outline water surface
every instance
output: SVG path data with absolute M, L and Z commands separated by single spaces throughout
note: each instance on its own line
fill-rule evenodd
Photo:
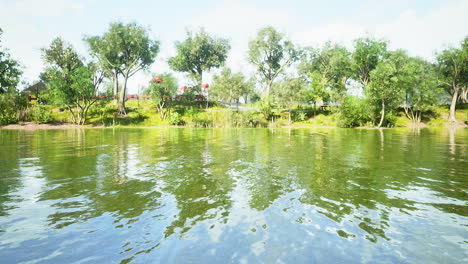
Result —
M 313 263 L 457 263 L 468 262 L 468 129 L 419 129 L 365 130 L 343 129 L 102 129 L 72 130 L 0 131 L 0 263 Z

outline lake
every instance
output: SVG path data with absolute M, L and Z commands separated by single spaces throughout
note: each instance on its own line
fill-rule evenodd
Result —
M 468 129 L 392 129 L 380 130 L 346 129 L 201 129 L 172 128 L 168 129 L 114 129 L 24 130 L 0 130 L 0 263 L 367 263 L 468 263 Z

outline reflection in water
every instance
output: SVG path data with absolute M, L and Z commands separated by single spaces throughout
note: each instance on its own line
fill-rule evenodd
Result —
M 222 262 L 366 262 L 455 262 L 467 257 L 467 192 L 466 129 L 417 130 L 287 129 L 156 129 L 20 131 L 0 130 L 0 181 L 0 258 L 10 263 L 29 261 L 53 263 L 76 262 Z

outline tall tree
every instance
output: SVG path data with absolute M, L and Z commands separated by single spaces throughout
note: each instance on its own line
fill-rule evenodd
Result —
M 213 84 L 210 89 L 212 98 L 225 101 L 239 103 L 240 98 L 243 97 L 246 99 L 245 96 L 253 92 L 254 84 L 251 80 L 247 80 L 242 73 L 232 73 L 231 69 L 227 68 L 224 68 L 219 75 L 215 75 L 213 79 Z
M 275 88 L 273 93 L 275 102 L 287 108 L 289 113 L 289 123 L 291 123 L 291 112 L 293 107 L 301 102 L 305 101 L 305 88 L 306 84 L 302 78 L 287 78 L 282 81 L 276 84 L 275 83 Z
M 11 90 L 15 90 L 20 80 L 20 76 L 22 75 L 22 71 L 21 71 L 19 62 L 11 58 L 10 54 L 9 54 L 8 50 L 2 48 L 1 43 L 1 37 L 3 33 L 2 29 L 0 27 L 0 94 Z
M 148 88 L 148 92 L 152 97 L 152 99 L 158 110 L 159 115 L 161 120 L 165 120 L 172 107 L 172 97 L 176 94 L 178 86 L 176 78 L 170 73 L 164 73 L 154 78 L 150 81 L 150 85 Z
M 148 68 L 154 62 L 155 58 L 159 51 L 159 41 L 150 39 L 147 30 L 141 26 L 135 23 L 124 24 L 120 22 L 110 24 L 109 30 L 101 37 L 90 37 L 86 39 L 89 44 L 93 54 L 97 56 L 104 68 L 112 73 L 114 80 L 114 91 L 118 88 L 117 73 L 121 74 L 123 78 L 123 85 L 118 97 L 118 112 L 123 115 L 126 115 L 125 102 L 127 87 L 127 82 L 129 78 L 139 71 Z
M 406 115 L 412 122 L 417 123 L 421 122 L 422 112 L 428 110 L 430 106 L 436 104 L 442 91 L 437 87 L 436 78 L 433 65 L 430 63 L 418 57 L 412 58 L 410 58 L 405 68 L 405 75 L 403 76 L 402 85 L 404 90 L 405 96 L 403 105 Z
M 392 52 L 390 56 L 382 61 L 370 72 L 369 76 L 372 81 L 368 84 L 368 91 L 367 95 L 371 102 L 373 102 L 376 109 L 380 109 L 380 119 L 377 126 L 380 127 L 383 125 L 385 118 L 388 113 L 396 110 L 403 97 L 403 84 L 407 74 L 406 69 L 408 61 L 408 57 L 404 51 L 398 50 L 399 51 Z
M 320 49 L 306 49 L 306 53 L 299 66 L 299 72 L 307 82 L 309 86 L 309 96 L 315 104 L 318 99 L 325 100 L 332 97 L 336 102 L 345 94 L 347 81 L 351 76 L 351 65 L 350 52 L 343 46 L 329 42 L 328 42 Z
M 113 88 L 111 91 L 114 98 L 114 103 L 117 104 L 118 103 L 119 85 L 118 79 L 119 75 L 122 71 L 122 64 L 121 57 L 119 53 L 119 47 L 118 34 L 114 31 L 109 30 L 109 31 L 103 34 L 103 36 L 97 36 L 85 37 L 84 40 L 88 45 L 90 50 L 91 55 L 97 59 L 100 65 L 105 71 L 107 76 L 111 76 L 113 83 Z
M 371 38 L 367 37 L 365 38 L 359 38 L 354 41 L 354 51 L 352 55 L 352 59 L 354 75 L 354 78 L 360 82 L 364 89 L 368 86 L 367 85 L 371 80 L 370 72 L 375 69 L 380 62 L 388 56 L 387 47 L 387 41 L 378 40 Z
M 468 85 L 468 36 L 466 36 L 460 49 L 451 47 L 444 50 L 437 55 L 437 63 L 436 67 L 439 82 L 452 97 L 451 103 L 450 105 L 449 122 L 456 122 L 456 117 L 455 117 L 457 101 L 461 94 L 463 96 L 467 89 Z
M 268 27 L 262 28 L 258 33 L 256 39 L 249 42 L 248 61 L 254 65 L 257 69 L 257 71 L 265 85 L 265 94 L 267 101 L 269 98 L 274 80 L 289 66 L 299 58 L 301 54 L 300 50 L 295 47 L 292 42 L 286 39 L 284 35 L 269 25 Z
M 230 49 L 230 45 L 228 39 L 218 38 L 212 38 L 203 28 L 196 32 L 188 31 L 186 40 L 182 41 L 183 42 L 176 41 L 175 45 L 177 52 L 176 56 L 169 58 L 169 66 L 175 71 L 188 73 L 190 78 L 194 81 L 197 90 L 201 88 L 203 73 L 209 71 L 213 68 L 218 68 L 224 65 L 227 58 L 227 55 Z
M 104 75 L 98 66 L 94 63 L 84 64 L 72 46 L 61 39 L 57 38 L 51 43 L 50 48 L 42 49 L 44 61 L 50 66 L 46 70 L 47 79 L 48 81 L 47 85 L 56 101 L 66 106 L 70 112 L 74 123 L 82 125 L 86 122 L 89 108 L 96 102 L 96 94 L 99 86 L 103 79 Z

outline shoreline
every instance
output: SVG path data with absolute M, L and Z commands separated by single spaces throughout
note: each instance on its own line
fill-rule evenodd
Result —
M 133 128 L 144 129 L 167 128 L 192 128 L 194 127 L 180 126 L 173 126 L 169 125 L 163 126 L 115 126 L 89 125 L 83 125 L 83 126 L 67 123 L 60 123 L 40 124 L 32 122 L 26 122 L 22 124 L 11 124 L 3 126 L 0 126 L 0 130 L 43 130 L 66 129 L 96 129 L 119 128 Z M 425 124 L 405 126 L 391 127 L 380 127 L 382 128 L 365 126 L 363 127 L 355 127 L 351 129 L 383 129 L 406 128 L 468 128 L 468 125 L 464 124 L 460 122 L 460 123 L 453 125 L 447 125 L 435 127 L 428 126 Z M 332 129 L 341 127 L 335 126 L 308 126 L 306 125 L 292 126 L 283 126 L 278 128 L 300 129 L 303 128 L 327 128 Z

